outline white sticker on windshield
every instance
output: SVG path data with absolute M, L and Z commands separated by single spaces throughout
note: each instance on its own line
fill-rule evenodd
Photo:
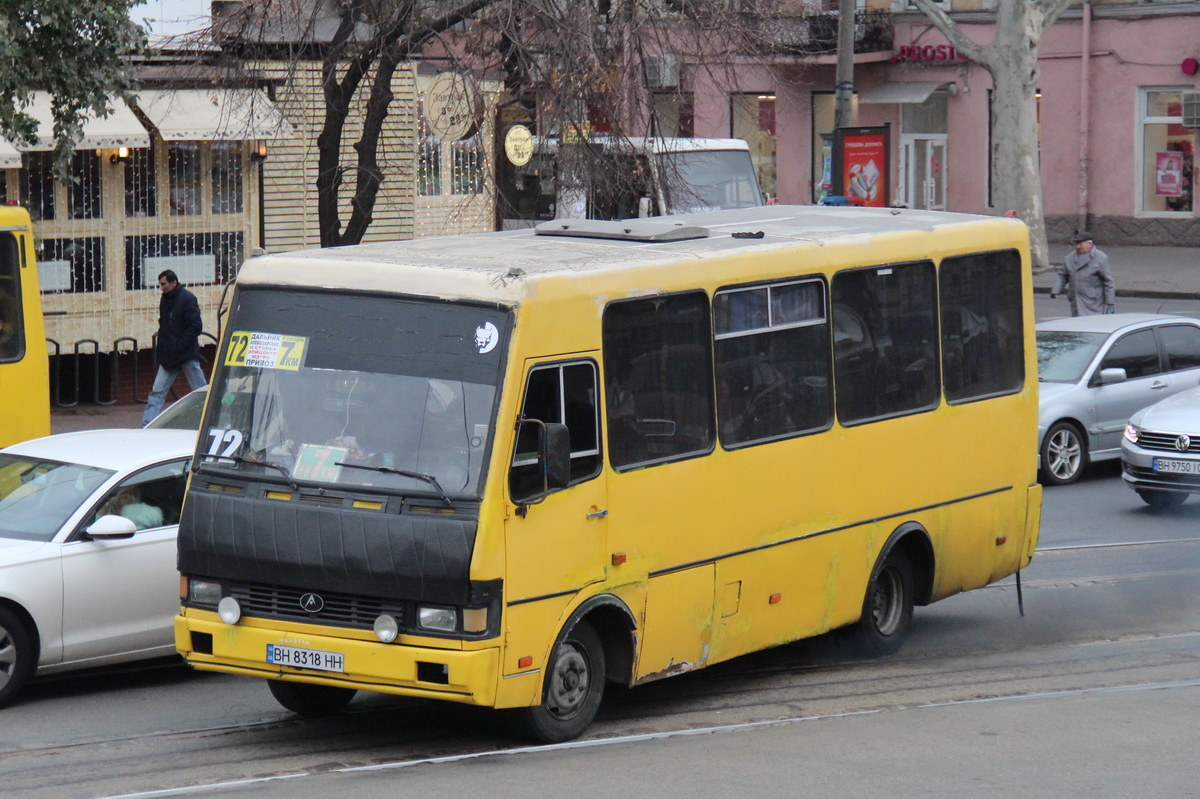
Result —
M 499 334 L 497 329 L 493 323 L 489 321 L 476 328 L 474 341 L 479 353 L 484 354 L 490 352 L 497 346 L 499 339 Z

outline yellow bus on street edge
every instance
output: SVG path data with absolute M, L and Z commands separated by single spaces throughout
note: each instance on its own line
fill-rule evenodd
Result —
M 50 431 L 50 410 L 49 367 L 31 221 L 27 210 L 16 206 L 0 205 L 0 410 L 0 446 L 47 435 Z
M 557 220 L 519 231 L 258 256 L 242 267 L 218 359 L 178 537 L 182 611 L 176 621 L 176 646 L 191 667 L 264 678 L 280 704 L 303 715 L 335 712 L 361 690 L 511 709 L 523 732 L 546 743 L 576 738 L 593 721 L 607 682 L 634 686 L 838 628 L 849 628 L 872 654 L 894 653 L 909 627 L 913 608 L 997 581 L 1027 566 L 1037 544 L 1041 497 L 1036 475 L 1037 386 L 1027 229 L 1019 220 L 912 210 L 774 206 L 628 221 Z

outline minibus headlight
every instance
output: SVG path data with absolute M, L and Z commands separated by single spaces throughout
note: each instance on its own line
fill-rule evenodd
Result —
M 1124 431 L 1124 437 L 1129 441 L 1136 444 L 1138 440 L 1139 431 L 1137 427 L 1131 424 L 1127 424 Z
M 197 604 L 215 606 L 221 601 L 221 584 L 217 582 L 197 579 L 190 579 L 188 597 L 191 602 Z
M 397 620 L 393 616 L 386 614 L 382 614 L 375 619 L 373 627 L 375 635 L 380 642 L 385 643 L 391 643 L 398 637 L 399 627 Z
M 424 629 L 442 632 L 454 632 L 457 627 L 457 614 L 455 609 L 451 607 L 425 606 L 418 606 L 418 625 Z
M 222 621 L 229 625 L 236 624 L 240 619 L 242 611 L 237 600 L 230 595 L 221 599 L 218 605 L 218 613 Z

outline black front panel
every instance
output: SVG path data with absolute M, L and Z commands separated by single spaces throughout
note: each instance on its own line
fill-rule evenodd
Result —
M 197 491 L 193 484 L 178 533 L 178 567 L 181 573 L 294 587 L 306 591 L 335 591 L 349 594 L 462 605 L 469 597 L 469 568 L 478 521 L 475 516 L 367 511 L 346 507 Z

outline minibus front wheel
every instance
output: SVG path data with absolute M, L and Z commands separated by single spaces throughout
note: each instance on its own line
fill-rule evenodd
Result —
M 582 734 L 596 716 L 603 695 L 606 678 L 606 665 L 602 642 L 594 627 L 586 621 L 579 621 L 561 635 L 553 648 L 546 673 L 541 704 L 518 709 L 515 717 L 519 731 L 540 743 L 557 743 L 571 740 Z

